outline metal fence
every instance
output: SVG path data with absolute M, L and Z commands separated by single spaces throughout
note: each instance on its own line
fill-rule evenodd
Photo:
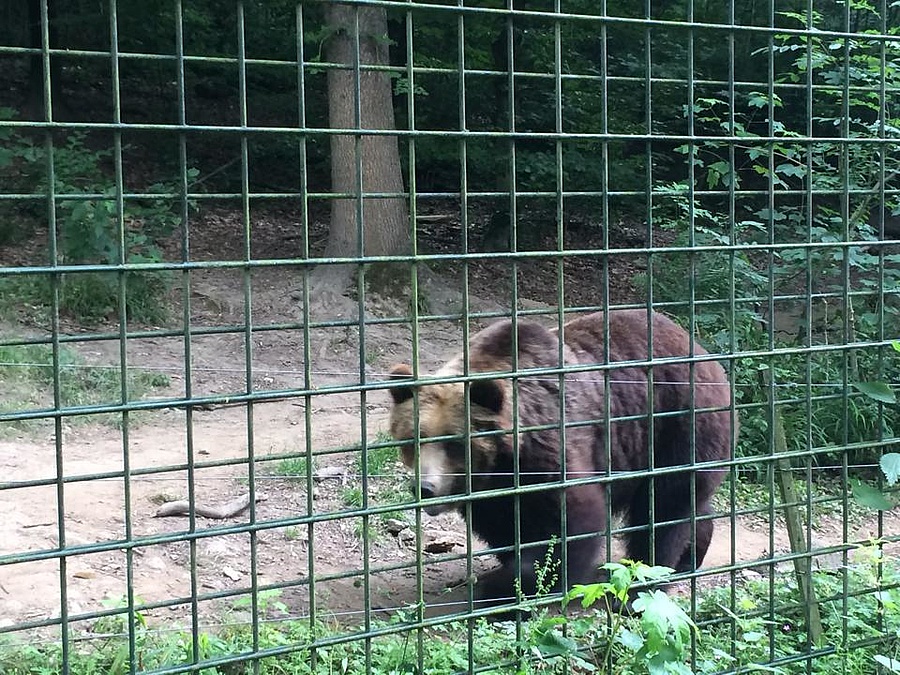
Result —
M 891 2 L 670 3 L 554 1 L 249 3 L 38 0 L 6 4 L 0 51 L 7 100 L 0 112 L 0 463 L 0 671 L 11 673 L 125 673 L 900 672 L 895 496 L 898 372 L 900 9 Z M 588 579 L 583 571 L 629 554 L 675 568 L 615 567 Z M 596 584 L 563 601 L 573 583 Z

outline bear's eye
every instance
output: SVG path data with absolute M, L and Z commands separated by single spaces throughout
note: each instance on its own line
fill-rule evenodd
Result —
M 444 443 L 445 451 L 449 457 L 461 458 L 465 456 L 466 450 L 466 443 L 462 440 L 452 440 Z

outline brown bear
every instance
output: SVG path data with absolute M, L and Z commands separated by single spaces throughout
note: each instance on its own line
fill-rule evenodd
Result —
M 702 563 L 712 537 L 711 503 L 737 436 L 737 421 L 731 410 L 730 386 L 724 369 L 678 325 L 663 315 L 642 310 L 618 310 L 579 317 L 563 325 L 562 334 L 525 320 L 514 322 L 501 321 L 472 336 L 468 352 L 470 381 L 393 386 L 390 428 L 395 440 L 421 440 L 402 445 L 401 460 L 419 476 L 413 490 L 429 515 L 456 508 L 465 515 L 469 503 L 472 529 L 495 550 L 503 566 L 478 581 L 477 597 L 497 602 L 538 591 L 536 569 L 552 546 L 557 558 L 564 552 L 566 584 L 596 581 L 598 565 L 604 562 L 609 512 L 623 516 L 627 557 L 685 572 Z M 446 364 L 435 376 L 448 380 L 465 374 L 461 356 Z M 411 368 L 400 364 L 391 371 L 392 379 L 411 378 Z M 641 364 L 651 358 L 660 361 L 651 368 Z M 494 492 L 519 487 L 516 495 Z M 466 424 L 466 388 L 469 396 L 469 419 Z M 629 472 L 655 471 L 629 478 Z M 652 400 L 654 415 L 648 415 L 648 402 Z M 623 364 L 605 370 L 601 364 Z M 563 552 L 555 542 L 565 542 Z

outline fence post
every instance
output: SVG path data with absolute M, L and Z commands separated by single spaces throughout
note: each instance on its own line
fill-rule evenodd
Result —
M 787 444 L 781 413 L 774 404 L 775 400 L 772 388 L 772 377 L 769 368 L 760 372 L 762 384 L 773 410 L 773 426 L 772 431 L 776 459 L 774 469 L 783 506 L 788 535 L 792 554 L 794 554 L 793 563 L 801 598 L 808 610 L 807 619 L 807 630 L 811 643 L 818 643 L 823 631 L 818 603 L 812 578 L 812 563 L 808 551 L 803 531 L 803 525 L 798 507 L 798 497 L 792 481 L 790 460 L 786 458 Z

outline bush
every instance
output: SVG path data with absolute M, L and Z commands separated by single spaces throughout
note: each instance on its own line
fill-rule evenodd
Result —
M 767 454 L 770 443 L 768 412 L 770 392 L 760 374 L 768 370 L 790 452 L 816 452 L 810 457 L 813 465 L 840 466 L 847 444 L 866 443 L 893 436 L 897 426 L 897 411 L 859 392 L 844 391 L 842 382 L 889 381 L 900 379 L 897 359 L 882 359 L 878 349 L 823 350 L 813 353 L 781 353 L 737 359 L 732 369 L 736 405 L 751 406 L 741 414 L 742 427 L 736 457 L 753 457 Z M 801 322 L 810 321 L 811 344 L 804 329 L 794 336 L 776 330 L 775 322 L 782 320 L 780 305 L 775 305 L 775 316 L 766 311 L 770 277 L 792 277 L 802 273 L 803 261 L 752 257 L 739 249 L 656 254 L 651 274 L 639 276 L 650 294 L 686 327 L 692 322 L 701 342 L 714 351 L 725 353 L 814 346 L 879 339 L 878 321 L 874 313 L 853 313 L 853 335 L 840 339 L 843 317 L 838 308 L 831 317 L 818 316 L 808 307 L 801 307 Z M 662 194 L 671 209 L 667 215 L 662 207 L 657 221 L 675 233 L 675 246 L 735 246 L 756 241 L 763 232 L 760 221 L 749 219 L 730 225 L 725 217 L 696 205 L 692 235 L 686 195 L 668 185 Z M 877 464 L 881 447 L 853 449 L 848 458 L 849 463 Z M 894 315 L 886 312 L 886 330 L 900 331 Z
M 56 235 L 58 249 L 56 263 L 66 265 L 119 265 L 125 263 L 157 263 L 164 258 L 159 244 L 182 225 L 181 199 L 168 196 L 179 192 L 176 186 L 166 183 L 151 184 L 146 189 L 147 195 L 163 195 L 119 202 L 114 178 L 109 167 L 112 151 L 91 149 L 86 133 L 70 132 L 62 143 L 55 143 L 51 155 L 45 147 L 7 127 L 0 130 L 5 148 L 0 153 L 0 176 L 12 192 L 50 194 L 49 170 L 52 159 Z M 171 273 L 127 271 L 120 290 L 120 272 L 87 272 L 62 275 L 59 282 L 59 308 L 79 321 L 95 322 L 116 316 L 123 298 L 128 320 L 143 323 L 160 323 L 166 318 L 166 299 L 171 283 Z M 11 201 L 16 215 L 0 233 L 0 243 L 12 243 L 29 237 L 49 217 L 41 202 L 22 199 Z M 46 307 L 51 305 L 53 288 L 50 276 L 31 276 L 3 282 L 6 288 L 15 287 L 26 302 Z M 189 169 L 188 178 L 194 180 L 198 172 Z M 0 115 L 8 117 L 14 113 L 6 108 Z
M 900 370 L 879 348 L 831 349 L 827 346 L 873 341 L 900 334 L 900 309 L 887 299 L 886 290 L 900 286 L 900 256 L 879 249 L 882 199 L 900 170 L 900 154 L 886 143 L 831 141 L 836 129 L 851 140 L 900 137 L 900 119 L 891 118 L 900 81 L 900 58 L 880 41 L 855 35 L 847 57 L 843 38 L 790 34 L 776 36 L 776 82 L 812 83 L 813 136 L 822 134 L 823 140 L 812 143 L 793 140 L 808 135 L 806 90 L 775 88 L 775 94 L 739 91 L 732 102 L 715 96 L 696 98 L 690 111 L 697 133 L 707 137 L 725 134 L 740 140 L 709 140 L 679 148 L 693 168 L 695 190 L 719 191 L 719 195 L 696 197 L 687 182 L 658 186 L 654 221 L 673 232 L 676 246 L 719 247 L 723 249 L 656 254 L 644 283 L 656 302 L 676 303 L 667 307 L 686 324 L 692 321 L 702 342 L 723 353 L 776 350 L 770 355 L 735 361 L 736 403 L 757 406 L 745 411 L 738 457 L 760 456 L 769 449 L 768 408 L 769 391 L 760 378 L 760 370 L 769 370 L 790 450 L 815 452 L 813 463 L 841 465 L 847 444 L 864 444 L 895 435 L 897 410 L 844 387 L 859 382 L 897 380 Z M 876 463 L 882 450 L 863 448 L 850 451 L 849 462 Z M 899 200 L 888 191 L 885 203 L 887 214 L 900 212 Z M 785 19 L 806 25 L 806 16 L 787 13 Z M 778 353 L 778 349 L 814 348 L 807 353 Z M 860 4 L 858 11 L 875 13 L 871 7 Z M 850 90 L 840 85 L 849 76 Z M 747 186 L 757 194 L 741 192 Z

